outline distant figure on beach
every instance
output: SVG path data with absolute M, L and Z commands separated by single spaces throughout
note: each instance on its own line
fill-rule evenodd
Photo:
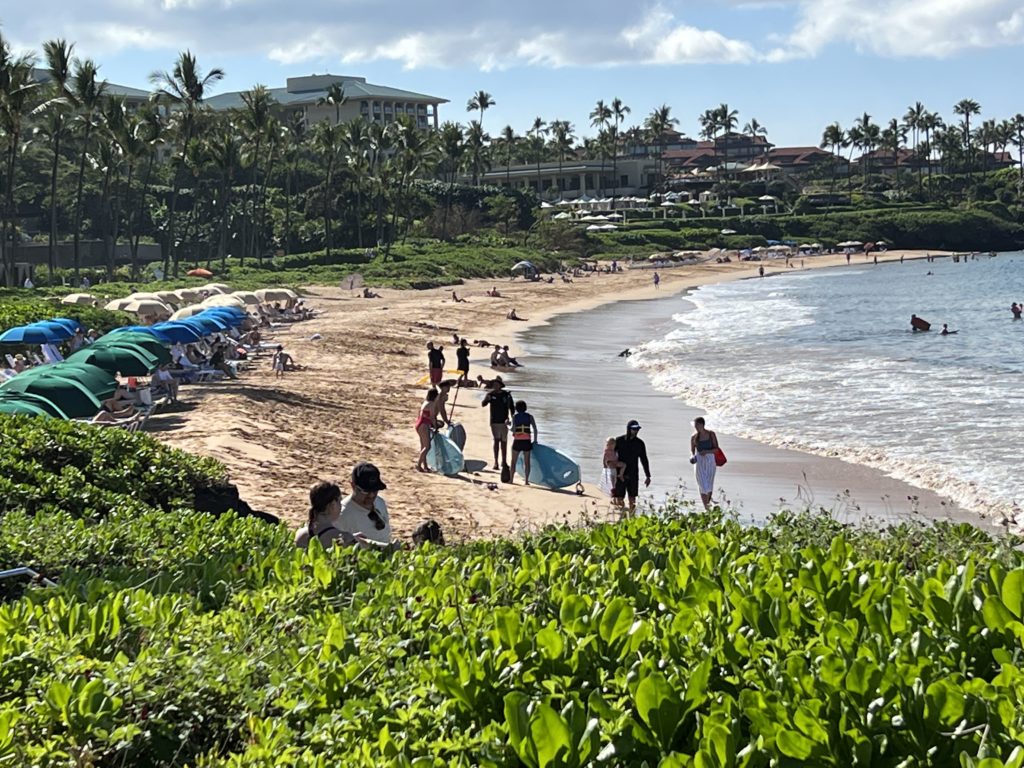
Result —
M 508 367 L 508 360 L 502 349 L 501 345 L 494 344 L 494 349 L 490 357 L 490 363 L 491 367 Z
M 516 314 L 515 308 L 512 308 L 508 313 L 506 317 L 508 320 L 519 321 L 525 321 L 526 319 L 521 317 Z
M 619 508 L 623 506 L 622 498 L 616 498 L 613 492 L 617 482 L 623 479 L 626 463 L 620 460 L 615 449 L 616 437 L 608 437 L 606 441 L 602 459 L 603 471 L 601 487 L 611 498 L 612 505 Z
M 381 295 L 373 291 L 367 287 L 363 287 L 362 297 L 370 299 L 375 298 L 381 298 Z
M 499 469 L 499 452 L 501 460 L 501 467 L 507 466 L 507 446 L 510 421 L 515 412 L 512 395 L 504 387 L 504 383 L 499 376 L 492 382 L 492 386 L 483 400 L 481 406 L 489 406 L 489 423 L 493 439 L 494 469 Z
M 765 273 L 764 265 L 760 265 L 758 269 L 759 277 L 763 278 Z
M 504 383 L 501 376 L 499 375 L 492 379 L 486 379 L 481 375 L 476 376 L 477 387 L 484 389 L 489 390 L 500 384 L 504 387 Z
M 615 450 L 620 460 L 625 463 L 623 475 L 617 482 L 613 494 L 614 498 L 618 500 L 617 505 L 621 505 L 627 494 L 629 498 L 629 506 L 628 513 L 633 515 L 639 488 L 639 465 L 642 465 L 646 476 L 645 487 L 649 486 L 651 481 L 650 469 L 644 441 L 639 438 L 638 433 L 641 427 L 637 420 L 630 420 L 627 425 L 626 433 L 615 439 Z
M 916 332 L 919 331 L 926 331 L 930 330 L 930 323 L 912 313 L 911 320 L 912 331 Z
M 958 334 L 958 330 L 954 330 L 950 331 L 948 328 L 947 324 L 943 324 L 942 330 L 939 334 L 943 336 L 950 335 Z
M 502 297 L 495 285 L 494 287 L 486 292 L 486 295 L 490 297 Z
M 1015 301 L 1011 306 L 1010 310 L 1012 314 L 1012 320 L 1022 320 L 1022 312 L 1024 312 L 1024 307 L 1017 303 Z
M 438 399 L 440 394 L 438 389 L 431 387 L 426 393 L 424 400 L 421 404 L 420 409 L 414 428 L 420 440 L 420 448 L 416 470 L 423 472 L 428 472 L 429 468 L 426 462 L 426 458 L 430 445 L 432 431 L 439 428 L 438 411 L 440 404 Z
M 458 297 L 456 291 L 452 290 L 452 301 L 456 303 L 467 303 L 466 299 Z
M 459 345 L 456 350 L 457 362 L 457 369 L 459 372 L 459 379 L 460 385 L 468 380 L 470 367 L 469 356 L 470 352 L 467 340 L 464 338 L 459 341 Z
M 620 352 L 618 356 L 621 357 L 627 358 L 631 356 L 632 354 L 632 350 L 628 348 L 627 348 Z
M 428 361 L 430 381 L 432 385 L 438 384 L 441 380 L 444 372 L 445 358 L 443 354 L 443 346 L 439 346 L 435 348 L 433 342 L 428 342 L 426 346 L 428 353 Z
M 873 262 L 876 266 L 878 264 L 878 260 L 877 255 L 874 255 L 873 258 Z
M 511 467 L 510 484 L 514 482 L 514 474 L 519 455 L 523 454 L 524 466 L 524 484 L 529 485 L 530 468 L 532 447 L 537 442 L 538 432 L 534 417 L 527 410 L 527 402 L 520 400 L 515 403 L 511 422 L 512 432 Z
M 293 365 L 293 361 L 290 355 L 284 351 L 283 345 L 278 344 L 272 358 L 272 368 L 275 373 L 275 378 L 281 377 L 285 371 L 289 369 L 289 364 Z
M 518 362 L 518 360 L 509 354 L 509 348 L 507 344 L 502 347 L 502 356 L 505 361 L 505 365 L 515 367 L 522 367 L 522 364 Z
M 655 289 L 658 289 L 660 284 L 661 279 L 659 274 L 656 270 L 653 275 L 653 284 Z
M 705 418 L 697 417 L 694 421 L 695 432 L 691 437 L 690 445 L 691 451 L 691 461 L 695 466 L 695 476 L 702 502 L 706 509 L 710 509 L 711 505 L 716 466 L 715 452 L 719 448 L 716 433 L 705 428 Z
M 845 256 L 846 254 L 846 261 L 849 266 L 851 259 L 851 254 L 849 250 L 847 250 Z

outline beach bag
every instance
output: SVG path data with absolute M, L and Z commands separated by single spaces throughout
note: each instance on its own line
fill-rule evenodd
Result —
M 615 487 L 617 476 L 616 469 L 609 467 L 603 469 L 599 485 L 600 490 L 607 495 L 611 496 Z
M 503 464 L 501 468 L 501 483 L 509 483 L 511 480 L 511 467 L 507 464 Z
M 716 448 L 714 452 L 715 461 L 716 467 L 720 467 L 724 466 L 727 462 L 727 458 L 723 451 L 719 448 Z

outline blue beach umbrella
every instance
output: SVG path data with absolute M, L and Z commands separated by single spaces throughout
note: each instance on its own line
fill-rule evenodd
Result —
M 193 317 L 213 317 L 226 323 L 232 326 L 236 326 L 245 321 L 246 316 L 228 312 L 224 312 L 213 310 L 208 310 Z
M 68 337 L 57 333 L 53 328 L 36 324 L 20 326 L 9 329 L 0 335 L 0 343 L 17 344 L 47 344 L 59 342 Z
M 69 318 L 52 318 L 46 323 L 56 323 L 65 326 L 71 331 L 72 335 L 82 327 L 79 321 Z
M 60 340 L 66 340 L 74 336 L 74 330 L 62 323 L 54 320 L 46 320 L 31 324 L 33 326 L 44 327 L 51 330 Z
M 231 326 L 222 317 L 201 314 L 183 321 L 187 324 L 198 329 L 201 329 L 204 335 L 209 335 L 226 330 Z
M 172 343 L 193 343 L 202 339 L 202 334 L 194 328 L 185 324 L 180 321 L 171 321 L 166 323 L 162 323 L 152 326 L 152 330 L 159 333 L 165 337 Z

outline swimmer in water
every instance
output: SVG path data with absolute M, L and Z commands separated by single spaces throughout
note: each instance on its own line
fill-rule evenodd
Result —
M 950 335 L 958 334 L 958 330 L 949 331 L 947 324 L 943 324 L 942 330 L 940 334 L 941 336 Z

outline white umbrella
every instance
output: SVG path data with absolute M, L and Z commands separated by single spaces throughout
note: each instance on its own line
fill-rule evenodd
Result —
M 219 294 L 205 298 L 201 305 L 208 307 L 221 306 L 231 306 L 244 307 L 247 303 L 240 297 L 228 294 Z
M 191 289 L 179 289 L 173 292 L 181 301 L 192 303 L 198 302 L 202 299 L 202 295 L 198 291 Z
M 720 234 L 724 235 L 728 235 L 737 234 L 737 231 L 732 229 L 721 229 Z
M 613 224 L 606 224 L 602 225 L 598 225 L 598 229 L 605 231 L 613 231 L 618 229 L 617 225 Z
M 207 310 L 209 307 L 196 304 L 184 307 L 178 310 L 171 315 L 171 320 L 182 320 L 199 314 Z
M 130 294 L 127 298 L 127 300 L 148 300 L 161 302 L 165 301 L 156 293 L 140 292 Z
M 174 311 L 163 302 L 146 299 L 131 299 L 118 308 L 122 311 L 133 313 L 139 315 L 169 315 Z
M 253 291 L 236 291 L 229 295 L 241 299 L 245 304 L 252 305 L 257 305 L 261 303 L 259 298 Z
M 618 213 L 613 213 L 606 216 L 610 220 L 620 220 L 623 218 L 622 214 Z
M 75 293 L 64 297 L 61 299 L 61 303 L 66 304 L 89 305 L 94 306 L 98 304 L 98 300 L 95 296 L 85 293 Z
M 124 297 L 123 298 L 113 299 L 103 306 L 105 310 L 116 311 L 123 309 L 121 308 L 132 300 L 128 298 Z
M 592 224 L 591 225 L 586 226 L 585 231 L 599 231 L 602 229 L 602 225 Z
M 567 212 L 560 212 L 552 217 L 553 219 L 560 220 L 571 218 L 571 214 Z
M 264 303 L 270 303 L 283 301 L 287 301 L 294 298 L 294 293 L 287 289 L 279 288 L 268 288 L 255 291 L 256 296 Z
M 676 207 L 675 203 L 667 201 L 661 203 L 659 207 L 668 208 L 672 208 Z
M 161 291 L 156 293 L 156 296 L 162 301 L 167 304 L 178 305 L 182 303 L 182 299 L 173 291 Z
M 838 243 L 838 247 L 858 247 L 863 245 L 863 243 L 859 241 L 854 241 L 846 241 Z
M 759 196 L 758 200 L 766 202 L 775 202 L 776 198 L 770 195 L 765 195 Z
M 540 208 L 543 209 L 549 209 L 555 206 L 551 205 L 553 204 L 543 201 L 540 204 Z

